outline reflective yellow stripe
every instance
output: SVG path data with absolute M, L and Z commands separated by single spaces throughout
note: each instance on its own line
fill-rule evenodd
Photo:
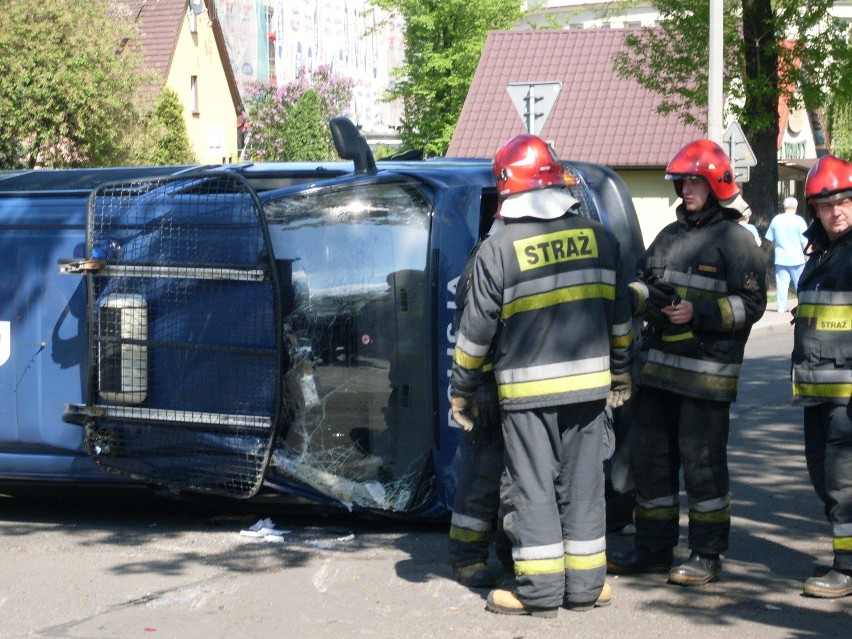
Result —
M 596 298 L 611 300 L 615 300 L 615 287 L 607 284 L 597 284 L 563 288 L 518 299 L 503 306 L 501 312 L 502 319 L 507 319 L 518 313 L 545 308 L 563 303 Z
M 477 370 L 483 367 L 485 361 L 485 357 L 475 357 L 466 353 L 458 347 L 454 348 L 453 362 L 468 370 Z
M 490 533 L 486 531 L 475 531 L 454 526 L 451 526 L 449 535 L 450 539 L 466 543 L 488 542 L 490 538 Z
M 632 331 L 626 335 L 622 336 L 611 336 L 611 346 L 615 348 L 625 348 L 633 342 L 634 336 Z
M 816 319 L 815 330 L 830 331 L 848 331 L 852 330 L 852 306 L 844 305 L 832 305 L 798 304 L 796 315 L 796 319 Z
M 562 557 L 557 558 L 530 560 L 514 560 L 514 570 L 516 575 L 534 575 L 557 574 L 564 572 L 564 561 Z
M 599 568 L 606 564 L 606 552 L 601 552 L 590 555 L 564 555 L 564 569 L 569 570 L 587 570 Z
M 642 375 L 680 385 L 686 384 L 693 388 L 731 392 L 737 391 L 738 377 L 729 377 L 707 373 L 696 375 L 674 368 L 649 362 L 647 362 L 642 369 Z
M 852 551 L 852 537 L 835 537 L 833 540 L 833 551 Z
M 705 512 L 690 511 L 688 516 L 690 520 L 700 523 L 717 523 L 731 520 L 730 519 L 730 508 L 727 508 L 715 511 Z
M 666 507 L 649 509 L 639 508 L 635 509 L 635 516 L 640 519 L 656 521 L 677 520 L 679 517 L 679 506 L 674 506 L 672 507 Z
M 662 342 L 677 342 L 686 340 L 691 339 L 695 337 L 693 331 L 684 331 L 686 332 L 671 334 L 667 333 L 663 333 L 662 338 Z
M 555 378 L 537 381 L 521 382 L 510 384 L 502 384 L 498 386 L 498 394 L 501 399 L 510 399 L 548 395 L 606 387 L 607 389 L 611 383 L 611 371 L 602 371 L 593 373 Z
M 793 396 L 798 397 L 837 398 L 848 398 L 852 397 L 852 384 L 815 384 L 793 383 Z
M 525 271 L 574 260 L 583 259 L 592 259 L 598 257 L 598 248 L 594 232 L 586 227 L 579 229 L 567 229 L 517 240 L 513 243 L 520 270 Z
M 730 330 L 734 328 L 736 323 L 734 311 L 728 298 L 724 297 L 717 300 L 717 305 L 720 311 L 722 328 L 724 330 Z

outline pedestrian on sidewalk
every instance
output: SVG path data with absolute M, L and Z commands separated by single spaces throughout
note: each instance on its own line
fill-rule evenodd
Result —
M 783 202 L 783 212 L 774 217 L 766 233 L 766 240 L 774 243 L 774 255 L 777 311 L 785 314 L 788 310 L 787 299 L 791 282 L 795 291 L 806 260 L 804 252 L 807 240 L 804 235 L 807 225 L 804 219 L 797 214 L 798 202 L 795 197 L 787 197 Z
M 825 574 L 808 578 L 803 585 L 804 594 L 815 597 L 836 598 L 852 594 L 852 416 L 850 402 L 852 394 L 852 230 L 852 164 L 831 156 L 823 156 L 809 171 L 806 181 L 807 207 L 813 221 L 806 233 L 812 254 L 799 281 L 792 359 L 793 402 L 804 407 L 804 432 L 806 461 L 812 483 L 825 508 L 825 513 L 832 526 L 834 558 L 831 570 Z

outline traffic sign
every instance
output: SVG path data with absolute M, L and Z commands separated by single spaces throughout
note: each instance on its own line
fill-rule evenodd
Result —
M 735 180 L 738 182 L 744 182 L 749 180 L 750 176 L 750 168 L 756 166 L 757 162 L 753 151 L 743 132 L 739 123 L 735 121 L 729 125 L 722 138 L 723 147 L 727 147 L 727 152 L 735 173 Z
M 562 83 L 557 81 L 543 81 L 541 82 L 529 82 L 511 83 L 507 85 L 507 91 L 514 105 L 525 125 L 528 133 L 535 134 L 543 129 L 546 119 L 554 104 L 562 87 Z

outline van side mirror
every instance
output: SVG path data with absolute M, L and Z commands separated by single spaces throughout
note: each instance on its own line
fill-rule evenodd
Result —
M 340 158 L 354 161 L 356 174 L 376 173 L 377 169 L 373 155 L 365 139 L 349 119 L 342 116 L 337 116 L 330 119 L 329 124 L 334 144 Z

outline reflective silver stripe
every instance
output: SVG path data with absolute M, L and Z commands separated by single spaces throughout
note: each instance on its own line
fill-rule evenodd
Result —
M 839 306 L 852 304 L 852 292 L 842 291 L 819 291 L 808 290 L 799 292 L 798 301 L 801 304 L 809 304 L 830 305 Z
M 737 329 L 744 327 L 746 322 L 746 311 L 744 303 L 740 296 L 732 295 L 727 298 L 734 314 L 734 328 Z
M 487 532 L 491 530 L 492 526 L 490 522 L 484 520 L 459 513 L 453 512 L 451 519 L 451 524 L 460 528 L 480 532 Z
M 679 495 L 671 495 L 647 500 L 643 499 L 637 495 L 636 500 L 637 505 L 644 509 L 649 509 L 676 506 L 679 502 Z
M 725 495 L 725 496 L 713 499 L 698 502 L 691 499 L 689 501 L 689 509 L 696 512 L 712 512 L 722 510 L 730 505 L 730 494 Z
M 697 359 L 666 353 L 656 349 L 650 349 L 647 361 L 668 366 L 682 370 L 700 373 L 708 373 L 732 377 L 737 377 L 740 372 L 741 366 L 737 364 L 726 364 Z
M 470 340 L 460 332 L 457 335 L 456 347 L 462 350 L 463 352 L 472 357 L 485 357 L 487 354 L 490 347 L 490 344 L 481 345 Z
M 852 382 L 852 369 L 827 369 L 805 370 L 793 367 L 793 381 L 801 383 L 847 383 Z
M 503 299 L 504 304 L 510 303 L 517 299 L 537 294 L 546 293 L 563 288 L 587 284 L 604 283 L 614 285 L 616 280 L 616 275 L 614 271 L 605 269 L 584 269 L 576 271 L 566 272 L 522 282 L 504 290 Z
M 602 357 L 530 367 L 503 370 L 496 373 L 497 382 L 501 385 L 519 383 L 570 376 L 576 376 L 591 373 L 610 371 L 610 359 L 608 355 Z
M 125 419 L 136 419 L 147 421 L 202 424 L 220 426 L 229 426 L 253 428 L 267 430 L 271 428 L 272 422 L 271 418 L 262 416 L 242 415 L 163 409 L 152 409 L 135 407 L 103 406 L 96 407 L 100 415 L 106 418 Z
M 621 324 L 613 325 L 612 332 L 612 336 L 625 336 L 631 333 L 633 329 L 633 325 L 631 321 L 629 321 Z
M 537 546 L 517 547 L 513 547 L 512 552 L 513 561 L 525 561 L 560 558 L 561 559 L 564 553 L 563 548 L 563 542 L 558 542 L 560 543 Z
M 121 265 L 109 265 L 93 273 L 95 275 L 101 277 L 171 278 L 180 279 L 215 280 L 250 281 L 264 281 L 267 272 L 256 269 L 214 268 L 209 267 L 159 266 Z
M 568 540 L 564 540 L 564 553 L 571 555 L 588 555 L 605 551 L 606 549 L 606 538 L 602 537 L 597 539 L 585 541 Z
M 700 275 L 696 274 L 694 271 L 690 274 L 678 271 L 667 270 L 663 276 L 663 280 L 677 286 L 723 294 L 727 293 L 727 283 L 723 280 Z
M 833 529 L 833 537 L 852 537 L 852 523 L 834 523 L 832 527 Z

